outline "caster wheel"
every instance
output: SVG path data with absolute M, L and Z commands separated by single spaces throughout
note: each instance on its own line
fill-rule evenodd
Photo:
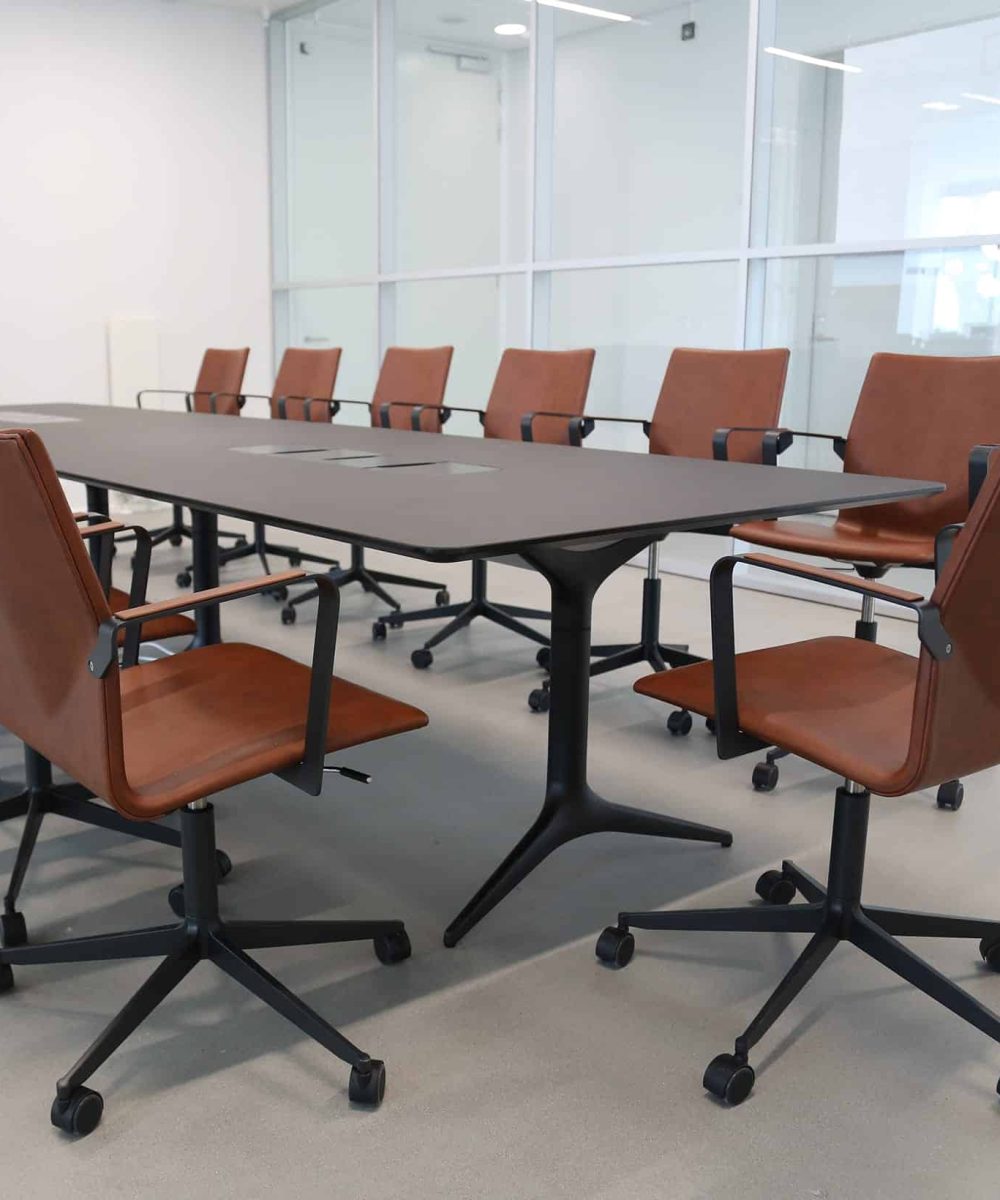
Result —
M 385 1085 L 385 1065 L 381 1060 L 371 1059 L 362 1065 L 352 1067 L 349 1085 L 349 1097 L 352 1102 L 377 1107 L 384 1097 Z
M 677 710 L 670 714 L 667 721 L 667 728 L 670 733 L 675 736 L 685 736 L 689 734 L 693 726 L 693 720 L 690 713 L 685 710 Z
M 705 719 L 705 728 L 710 734 L 715 735 L 717 731 L 716 721 L 713 718 L 709 717 Z
M 14 985 L 14 978 L 12 969 L 9 964 L 4 963 L 0 965 L 0 994 L 10 991 Z
M 215 853 L 218 881 L 225 878 L 233 871 L 233 862 L 225 851 L 217 849 Z
M 755 1073 L 748 1063 L 730 1054 L 722 1054 L 713 1059 L 706 1070 L 703 1079 L 703 1087 L 714 1096 L 728 1104 L 734 1106 L 743 1102 L 749 1095 L 755 1083 Z
M 272 590 L 268 593 L 275 602 L 284 603 L 288 598 L 288 590 L 286 586 L 282 585 Z
M 54 1099 L 50 1114 L 51 1121 L 54 1126 L 74 1136 L 86 1136 L 94 1131 L 102 1118 L 104 1104 L 101 1096 L 98 1092 L 83 1086 L 78 1086 L 64 1100 L 58 1096 Z
M 192 582 L 192 574 L 188 571 L 183 571 L 176 574 L 175 581 L 178 588 L 187 588 L 191 586 Z
M 183 539 L 181 534 L 173 533 L 168 536 L 168 541 L 171 546 L 178 547 L 182 544 Z
M 534 712 L 545 713 L 549 711 L 551 702 L 549 689 L 544 688 L 533 689 L 529 694 L 528 701 L 529 708 Z
M 384 619 L 389 627 L 394 629 L 402 627 L 404 623 L 400 616 L 395 611 L 387 615 Z
M 296 622 L 297 616 L 296 610 L 293 606 L 286 604 L 281 611 L 281 620 L 283 625 L 292 625 Z
M 24 945 L 28 942 L 26 924 L 22 913 L 16 912 L 4 912 L 0 918 L 0 935 L 2 935 L 2 943 L 4 947 L 15 947 Z
M 756 791 L 771 792 L 776 788 L 779 777 L 779 770 L 776 764 L 764 761 L 755 765 L 752 775 L 752 786 Z
M 179 884 L 171 888 L 168 894 L 168 904 L 175 915 L 182 919 L 185 915 L 184 891 L 183 885 Z
M 1000 933 L 995 936 L 982 939 L 979 947 L 980 953 L 985 963 L 994 971 L 1000 972 Z
M 961 807 L 964 799 L 964 786 L 960 780 L 952 780 L 940 785 L 937 794 L 937 803 L 938 807 L 946 810 L 955 811 Z
M 378 620 L 373 623 L 372 628 L 372 639 L 375 641 L 381 641 L 386 639 L 387 635 L 387 627 L 384 621 Z
M 291 568 L 296 568 L 301 566 L 302 560 L 301 556 L 297 554 L 290 554 L 288 557 L 288 563 Z
M 440 589 L 435 596 L 435 605 L 439 607 L 447 606 L 451 602 L 450 592 L 446 589 Z
M 542 669 L 548 671 L 550 667 L 551 657 L 551 647 L 543 646 L 538 651 L 536 655 L 536 663 Z
M 381 963 L 389 965 L 404 961 L 410 957 L 412 952 L 411 944 L 408 936 L 404 930 L 382 935 L 374 939 L 374 952 Z
M 412 651 L 411 657 L 411 661 L 414 667 L 418 669 L 426 669 L 431 666 L 433 659 L 432 651 L 422 648 Z
M 755 887 L 756 894 L 767 904 L 776 905 L 785 905 L 790 903 L 796 895 L 796 888 L 792 881 L 784 877 L 780 870 L 770 870 L 763 873 L 757 881 Z
M 607 927 L 598 938 L 595 949 L 596 956 L 607 965 L 617 968 L 622 968 L 628 965 L 634 955 L 635 943 L 634 938 L 631 932 L 615 927 Z

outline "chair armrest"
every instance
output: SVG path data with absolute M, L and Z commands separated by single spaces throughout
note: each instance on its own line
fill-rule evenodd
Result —
M 142 397 L 150 395 L 180 395 L 185 397 L 186 404 L 190 407 L 190 398 L 191 394 L 188 390 L 172 389 L 143 389 L 136 394 L 136 403 L 138 408 L 142 409 Z
M 108 514 L 94 511 L 75 511 L 72 515 L 74 521 L 79 523 L 85 521 L 96 521 L 107 522 L 112 520 Z
M 781 453 L 793 444 L 795 438 L 804 438 L 824 440 L 831 442 L 835 454 L 843 461 L 845 457 L 847 445 L 847 438 L 843 436 L 782 428 L 779 432 L 783 439 L 787 439 L 787 445 L 782 446 Z
M 296 569 L 245 581 L 231 583 L 169 600 L 141 604 L 115 613 L 100 626 L 94 651 L 88 661 L 88 668 L 95 677 L 103 678 L 113 661 L 119 630 L 133 626 L 137 628 L 144 622 L 157 617 L 181 614 L 202 607 L 272 590 L 287 583 L 304 581 L 310 576 L 304 571 Z
M 283 395 L 276 398 L 277 413 L 278 419 L 287 420 L 287 401 L 292 400 L 301 401 L 305 409 L 305 422 L 312 422 L 312 407 L 314 403 L 327 405 L 328 418 L 330 422 L 339 409 L 340 402 L 330 398 L 312 397 L 301 395 Z
M 585 429 L 584 437 L 588 436 L 597 422 L 641 425 L 644 434 L 648 437 L 651 429 L 651 421 L 644 418 L 633 418 L 595 414 L 587 414 L 582 420 L 590 427 Z M 540 413 L 532 415 L 549 415 Z
M 217 411 L 217 401 L 221 398 L 232 398 L 236 400 L 238 409 L 242 410 L 245 406 L 247 395 L 246 393 L 232 393 L 216 392 L 209 394 L 209 403 L 211 413 L 215 414 Z M 191 397 L 197 393 L 189 393 L 186 399 L 186 403 L 187 411 L 192 411 Z
M 717 429 L 714 433 L 712 443 L 713 459 L 717 461 L 728 461 L 728 445 L 730 437 L 736 432 L 762 433 L 762 464 L 775 466 L 780 455 L 794 443 L 792 432 L 779 428 L 737 426 Z
M 986 479 L 992 457 L 994 453 L 1000 450 L 1000 445 L 992 444 L 981 444 L 974 447 L 970 453 L 968 468 L 969 508 L 973 506 Z
M 91 537 L 104 535 L 122 531 L 129 527 L 117 521 L 111 520 L 106 520 L 103 522 L 90 525 L 78 526 L 78 532 L 81 538 L 86 539 Z
M 443 405 L 429 405 L 425 403 L 418 404 L 413 402 L 399 401 L 387 401 L 380 403 L 378 411 L 379 425 L 383 428 L 390 428 L 391 409 L 395 407 L 404 408 L 411 410 L 411 430 L 418 432 L 424 432 L 421 427 L 420 422 L 423 412 L 429 408 L 435 411 L 442 426 L 446 423 L 451 414 L 451 408 Z M 479 411 L 461 409 L 459 411 Z
M 565 413 L 546 411 L 538 411 L 524 414 L 521 419 L 521 434 L 523 442 L 533 442 L 533 422 L 539 418 L 553 418 L 565 420 L 568 426 L 568 433 L 570 444 L 574 446 L 581 446 L 584 438 L 594 429 L 593 419 L 585 416 L 569 416 Z
M 317 575 L 312 578 L 318 589 L 318 605 L 311 671 L 310 689 L 307 708 L 303 758 L 300 762 L 277 772 L 282 779 L 310 795 L 319 795 L 322 788 L 340 606 L 340 590 L 327 575 Z

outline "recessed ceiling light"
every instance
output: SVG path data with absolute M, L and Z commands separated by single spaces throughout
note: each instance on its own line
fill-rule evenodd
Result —
M 962 93 L 963 98 L 975 100 L 985 103 L 995 105 L 1000 105 L 1000 97 L 976 93 Z
M 503 23 L 498 25 L 493 29 L 497 35 L 504 36 L 517 36 L 525 34 L 528 31 L 526 25 L 519 23 Z
M 550 7 L 561 9 L 588 16 L 593 16 L 620 22 L 630 22 L 633 18 L 627 14 L 602 9 L 566 0 L 537 0 L 537 3 Z
M 765 48 L 765 53 L 820 67 L 841 71 L 847 73 L 862 73 L 862 68 L 841 62 L 819 58 L 804 54 L 770 46 Z
M 942 101 L 930 101 L 922 104 L 923 109 L 935 111 L 948 112 L 958 110 L 960 106 L 954 103 Z

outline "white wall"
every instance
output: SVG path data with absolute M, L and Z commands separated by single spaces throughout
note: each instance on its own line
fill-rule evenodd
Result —
M 0 259 L 4 280 L 0 305 L 0 403 L 75 400 L 100 403 L 108 400 L 107 323 L 114 317 L 152 317 L 156 325 L 161 386 L 189 387 L 205 346 L 252 346 L 247 385 L 257 391 L 271 382 L 268 129 L 265 30 L 258 14 L 162 0 L 4 0 L 0 5 L 0 162 L 4 163 L 0 204 Z

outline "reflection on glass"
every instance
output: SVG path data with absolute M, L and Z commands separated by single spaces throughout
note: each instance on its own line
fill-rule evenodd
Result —
M 738 270 L 733 262 L 554 272 L 551 276 L 550 348 L 595 347 L 597 353 L 588 400 L 588 410 L 600 414 L 647 418 L 653 411 L 671 350 L 676 346 L 734 349 L 739 305 Z M 638 427 L 600 424 L 588 440 L 588 445 L 627 449 L 646 450 L 646 441 Z
M 846 433 L 871 355 L 878 351 L 942 355 L 988 355 L 1000 353 L 1000 246 L 855 256 L 779 259 L 766 264 L 762 337 L 765 345 L 787 345 L 793 349 L 782 418 L 789 425 L 821 432 Z M 838 464 L 824 444 L 802 442 L 787 454 L 788 464 L 835 468 Z
M 341 0 L 304 17 L 289 20 L 286 27 L 287 110 L 286 123 L 288 239 L 288 272 L 291 280 L 322 279 L 372 273 L 376 268 L 376 173 L 374 123 L 373 0 Z
M 1000 21 L 996 4 L 962 0 L 944 10 L 923 0 L 908 5 L 851 2 L 833 5 L 816 0 L 778 0 L 774 26 L 762 28 L 753 223 L 755 243 L 782 244 L 973 235 L 1000 229 L 1000 177 L 996 150 L 1000 137 Z M 798 58 L 775 55 L 774 49 L 803 56 Z
M 395 270 L 406 271 L 432 267 L 480 266 L 523 260 L 526 244 L 528 74 L 529 44 L 528 34 L 502 35 L 495 27 L 525 23 L 525 0 L 482 0 L 475 4 L 458 4 L 445 9 L 406 2 L 396 4 L 395 127 Z

